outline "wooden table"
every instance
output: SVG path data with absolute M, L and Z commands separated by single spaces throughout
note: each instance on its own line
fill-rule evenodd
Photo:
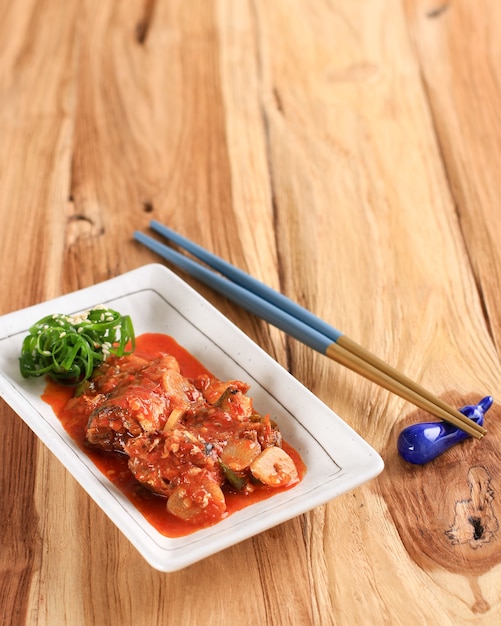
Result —
M 383 0 L 312 2 L 297 0 L 21 0 L 1 1 L 0 45 L 0 150 L 1 314 L 7 313 L 92 284 L 159 259 L 131 239 L 134 229 L 147 230 L 151 218 L 162 221 L 296 300 L 458 408 L 489 394 L 501 399 L 501 247 L 501 3 L 495 0 Z M 1 402 L 0 618 L 1 624 L 95 625 L 372 624 L 497 624 L 501 622 L 500 407 L 496 403 L 487 416 L 488 435 L 480 442 L 469 440 L 423 468 L 403 463 L 395 449 L 401 427 L 430 416 L 282 334 L 191 279 L 182 276 L 337 413 L 381 454 L 387 467 L 378 478 L 327 504 L 179 572 L 164 575 L 151 568 L 15 413 Z

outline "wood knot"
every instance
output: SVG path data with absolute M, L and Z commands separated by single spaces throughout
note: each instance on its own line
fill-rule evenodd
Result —
M 499 529 L 499 523 L 493 507 L 494 492 L 491 486 L 491 478 L 486 468 L 481 466 L 477 466 L 469 469 L 467 477 L 470 493 L 470 497 L 456 502 L 454 520 L 450 529 L 445 532 L 453 545 L 468 544 L 472 549 L 476 549 L 487 543 L 491 542 Z
M 415 411 L 407 416 L 404 423 L 396 424 L 390 436 L 385 456 L 385 472 L 377 479 L 402 542 L 410 557 L 424 570 L 431 571 L 438 566 L 447 571 L 468 576 L 481 576 L 501 562 L 501 537 L 499 520 L 501 515 L 501 499 L 494 497 L 501 488 L 501 471 L 497 444 L 500 426 L 501 407 L 494 405 L 489 411 L 488 436 L 479 441 L 469 439 L 453 447 L 433 461 L 423 466 L 413 465 L 404 461 L 398 454 L 396 442 L 400 431 L 408 424 L 426 420 L 428 416 L 422 411 Z M 477 398 L 464 398 L 462 404 L 472 404 Z M 450 405 L 459 406 L 457 400 L 452 402 L 444 398 Z
M 86 239 L 100 238 L 104 233 L 104 227 L 99 217 L 95 220 L 92 216 L 79 213 L 74 214 L 69 216 L 67 221 L 66 238 L 66 242 L 68 246 L 72 246 L 79 241 Z
M 436 7 L 435 9 L 429 10 L 426 14 L 427 17 L 432 19 L 437 18 L 439 17 L 449 9 L 449 3 L 445 3 L 440 6 Z

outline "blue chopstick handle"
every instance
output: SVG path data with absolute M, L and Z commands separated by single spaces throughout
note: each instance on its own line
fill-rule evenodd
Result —
M 242 286 L 234 283 L 206 268 L 184 255 L 140 232 L 134 232 L 134 238 L 141 243 L 162 257 L 247 310 L 270 323 L 320 353 L 325 354 L 327 347 L 334 342 L 331 338 L 311 328 L 302 321 L 294 317 L 282 309 L 267 301 L 255 293 L 249 291 Z
M 151 228 L 167 239 L 180 246 L 211 267 L 215 269 L 235 283 L 252 292 L 323 334 L 331 339 L 331 342 L 337 342 L 343 333 L 333 327 L 309 311 L 290 299 L 231 264 L 211 253 L 205 249 L 157 221 L 153 220 L 150 224 Z

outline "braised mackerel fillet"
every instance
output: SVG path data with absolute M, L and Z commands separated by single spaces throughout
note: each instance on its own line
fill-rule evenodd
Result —
M 238 380 L 221 381 L 205 373 L 191 379 L 182 375 L 176 358 L 165 353 L 150 361 L 134 354 L 120 357 L 111 357 L 97 369 L 91 379 L 83 384 L 78 396 L 70 400 L 72 412 L 87 416 L 86 444 L 106 451 L 127 454 L 129 469 L 137 480 L 151 491 L 167 499 L 167 508 L 170 513 L 184 520 L 196 523 L 211 523 L 226 516 L 225 489 L 250 493 L 259 485 L 282 487 L 292 485 L 300 479 L 293 460 L 282 448 L 282 437 L 276 423 L 254 411 L 252 399 L 247 395 L 248 385 Z

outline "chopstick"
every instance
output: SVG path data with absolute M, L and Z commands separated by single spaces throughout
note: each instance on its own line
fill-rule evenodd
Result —
M 374 355 L 338 330 L 290 299 L 162 224 L 153 219 L 149 226 L 161 236 L 197 258 L 209 267 L 202 265 L 191 258 L 140 232 L 133 233 L 135 239 L 171 263 L 247 310 L 317 351 L 420 408 L 460 429 L 479 440 L 486 434 L 486 430 Z

